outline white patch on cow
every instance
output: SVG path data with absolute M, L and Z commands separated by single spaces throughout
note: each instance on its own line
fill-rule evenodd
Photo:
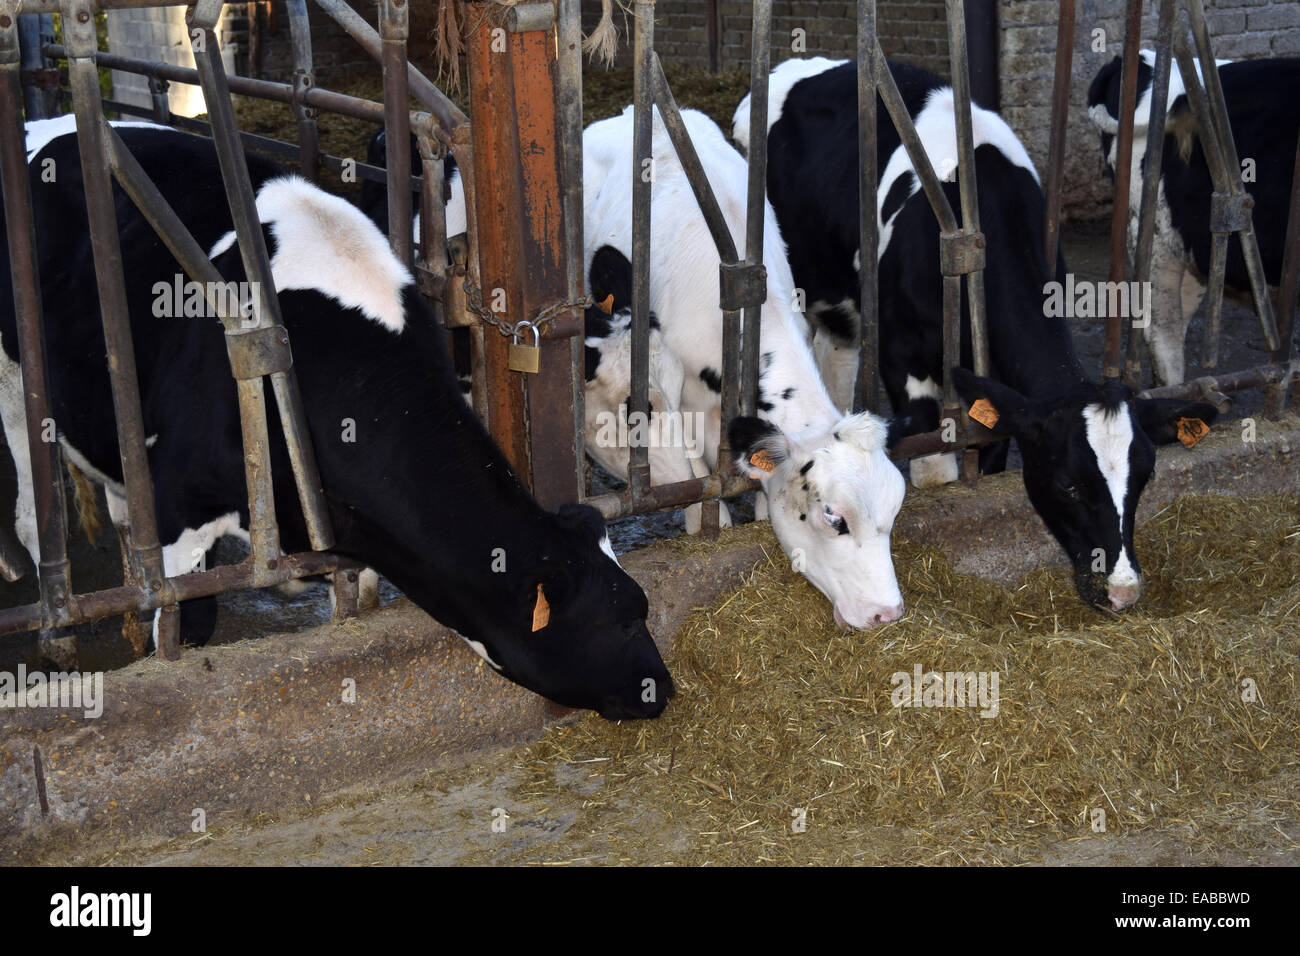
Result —
M 823 57 L 792 58 L 783 62 L 772 70 L 769 77 L 767 126 L 769 134 L 771 128 L 781 117 L 785 101 L 792 87 L 801 80 L 814 76 L 848 62 L 847 60 L 836 60 Z M 750 95 L 746 94 L 733 114 L 732 139 L 744 150 L 748 150 L 750 129 Z
M 942 452 L 934 454 L 912 458 L 909 464 L 910 475 L 912 483 L 916 488 L 934 487 L 952 483 L 958 480 L 959 472 L 956 453 Z
M 290 176 L 267 181 L 258 192 L 257 205 L 260 220 L 270 226 L 276 241 L 276 251 L 271 264 L 276 290 L 311 289 L 326 294 L 345 307 L 356 309 L 395 333 L 401 333 L 405 324 L 401 290 L 412 282 L 411 275 L 393 254 L 387 240 L 370 219 L 348 201 L 329 195 L 300 177 Z
M 217 240 L 208 252 L 208 259 L 214 259 L 228 251 L 235 244 L 237 237 L 235 230 L 230 230 Z
M 53 139 L 76 132 L 75 116 L 71 113 L 66 115 L 44 120 L 35 120 L 25 123 L 25 136 L 28 164 Z M 116 128 L 150 128 L 168 130 L 171 128 L 150 122 L 136 121 L 111 121 L 110 125 Z
M 194 571 L 200 558 L 200 553 L 205 553 L 222 537 L 231 534 L 248 544 L 250 536 L 241 526 L 238 513 L 232 512 L 193 529 L 186 528 L 174 543 L 162 547 L 164 572 L 169 578 Z
M 934 382 L 932 378 L 928 376 L 920 380 L 909 374 L 905 382 L 905 391 L 908 399 L 913 401 L 925 398 L 941 401 L 942 397 L 942 391 L 938 384 Z
M 502 671 L 502 666 L 492 659 L 484 644 L 481 642 L 467 638 L 457 633 L 474 652 L 487 663 L 492 667 L 498 671 Z
M 1134 435 L 1130 410 L 1127 404 L 1110 413 L 1097 403 L 1085 407 L 1082 412 L 1087 440 L 1096 458 L 1099 469 L 1105 481 L 1118 516 L 1121 546 L 1119 556 L 1108 580 L 1110 587 L 1135 586 L 1139 583 L 1137 575 L 1128 559 L 1124 543 L 1124 515 L 1128 486 L 1130 449 Z
M 600 550 L 604 553 L 617 565 L 621 568 L 621 564 L 614 552 L 608 534 L 604 534 L 599 543 Z
M 956 139 L 954 94 L 951 87 L 942 87 L 931 92 L 924 107 L 914 118 L 916 129 L 931 165 L 942 180 L 956 181 L 958 158 Z M 1028 170 L 1038 183 L 1039 178 L 1033 163 L 1023 145 L 1005 121 L 995 113 L 972 104 L 971 114 L 974 149 L 984 145 L 993 145 L 1013 164 Z M 908 199 L 921 191 L 921 184 L 905 148 L 900 144 L 890 157 L 881 175 L 878 194 L 879 257 L 883 257 L 888 246 L 897 212 L 886 223 L 881 217 L 884 203 L 895 181 L 905 173 L 913 172 Z
M 26 425 L 25 401 L 20 363 L 12 360 L 0 346 L 0 412 L 6 439 L 16 470 L 17 496 L 14 513 L 14 529 L 19 540 L 29 553 L 35 566 L 39 567 L 38 533 L 33 492 L 32 471 Z
M 463 183 L 460 176 L 459 168 L 455 168 L 450 179 L 451 197 L 445 204 L 445 215 L 446 235 L 448 239 L 467 232 L 467 221 Z M 413 233 L 414 241 L 418 243 L 420 239 L 420 215 L 417 211 L 413 219 Z

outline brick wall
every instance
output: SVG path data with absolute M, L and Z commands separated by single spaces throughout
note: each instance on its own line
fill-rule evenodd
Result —
M 185 7 L 107 10 L 108 49 L 115 54 L 193 68 L 194 62 L 184 17 Z M 227 71 L 233 73 L 243 66 L 242 53 L 243 14 L 233 5 L 227 5 L 218 26 L 218 38 L 222 46 L 224 64 Z M 146 107 L 152 106 L 147 79 L 135 74 L 113 71 L 113 100 Z M 170 109 L 178 115 L 192 116 L 205 111 L 202 94 L 197 86 L 175 83 L 168 88 Z

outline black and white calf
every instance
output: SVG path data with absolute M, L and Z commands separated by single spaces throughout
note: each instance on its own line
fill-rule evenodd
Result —
M 646 626 L 647 597 L 616 561 L 597 511 L 572 504 L 553 514 L 540 509 L 463 401 L 433 316 L 377 228 L 356 208 L 250 154 L 248 159 L 275 280 L 339 552 L 377 569 L 432 616 L 458 632 L 484 660 L 509 679 L 562 704 L 596 710 L 610 719 L 657 716 L 674 687 Z M 170 576 L 191 570 L 191 548 L 206 548 L 221 534 L 241 534 L 248 518 L 237 403 L 220 323 L 213 317 L 166 314 L 157 292 L 184 274 L 128 198 L 115 195 L 146 434 L 166 570 Z M 61 443 L 72 460 L 121 498 L 121 474 L 75 135 L 62 135 L 36 148 L 31 169 L 49 358 L 52 411 Z M 230 283 L 245 279 L 210 141 L 169 130 L 123 127 L 122 138 Z M 0 408 L 22 488 L 30 487 L 8 261 L 0 257 Z M 309 547 L 277 414 L 268 409 L 277 512 L 286 549 Z M 34 530 L 19 504 L 19 533 L 34 551 Z M 46 159 L 57 165 L 57 183 L 44 182 L 39 172 Z
M 1173 441 L 1178 417 L 1215 419 L 1212 405 L 1139 401 L 1117 384 L 1098 386 L 1084 378 L 1065 320 L 1043 308 L 1048 282 L 1064 279 L 1063 258 L 1049 266 L 1043 255 L 1043 196 L 1031 160 L 1008 126 L 995 113 L 976 107 L 972 116 L 982 232 L 987 238 L 985 278 L 992 379 L 953 369 L 959 392 L 966 401 L 988 400 L 999 414 L 994 433 L 1018 440 L 1024 462 L 1023 476 L 1030 501 L 1072 560 L 1078 593 L 1092 605 L 1122 609 L 1137 601 L 1142 581 L 1133 543 L 1134 513 L 1154 465 L 1152 442 Z M 773 71 L 770 92 L 768 191 L 789 247 L 796 281 L 806 292 L 811 314 L 846 357 L 856 362 L 856 350 L 847 350 L 858 321 L 858 198 L 855 64 L 848 62 L 789 60 Z M 932 430 L 939 425 L 942 374 L 942 286 L 937 223 L 883 104 L 878 103 L 881 375 L 896 413 L 906 413 L 912 431 Z M 953 92 L 938 76 L 910 65 L 889 64 L 928 154 L 955 210 L 959 209 Z M 737 112 L 736 134 L 748 135 L 748 97 Z M 963 334 L 963 361 L 969 365 L 969 335 Z
M 1151 259 L 1151 312 L 1147 338 L 1155 379 L 1164 385 L 1183 382 L 1185 371 L 1184 344 L 1188 324 L 1204 296 L 1211 254 L 1210 210 L 1213 184 L 1177 62 L 1172 65 Z M 1267 280 L 1273 286 L 1280 282 L 1297 137 L 1300 133 L 1300 57 L 1238 62 L 1216 61 L 1245 189 L 1255 200 L 1251 216 Z M 1088 92 L 1089 115 L 1101 135 L 1102 150 L 1112 175 L 1116 165 L 1122 58 L 1117 56 L 1098 73 Z M 1130 255 L 1135 248 L 1142 187 L 1141 169 L 1146 151 L 1155 54 L 1141 51 L 1135 119 L 1128 235 Z M 1231 241 L 1224 275 L 1226 288 L 1250 297 L 1250 287 L 1240 243 Z
M 761 418 L 739 418 L 729 424 L 730 445 L 744 471 L 762 482 L 774 530 L 796 567 L 831 600 L 839 623 L 863 628 L 896 619 L 903 611 L 888 539 L 904 493 L 902 476 L 886 455 L 887 424 L 871 414 L 845 415 L 827 394 L 808 343 L 808 326 L 795 306 L 794 285 L 771 205 L 765 210 L 766 301 L 762 308 L 760 395 Z M 681 364 L 684 374 L 680 409 L 702 422 L 700 443 L 706 465 L 716 464 L 722 422 L 719 395 L 722 354 L 722 314 L 719 308 L 719 256 L 666 132 L 656 114 L 654 126 L 651 236 L 650 307 L 657 317 L 663 345 Z M 621 115 L 590 125 L 584 135 L 585 242 L 588 267 L 609 249 L 631 258 L 633 120 L 630 108 Z M 710 118 L 687 109 L 682 116 L 739 249 L 744 247 L 747 165 Z M 652 461 L 652 481 L 665 480 Z

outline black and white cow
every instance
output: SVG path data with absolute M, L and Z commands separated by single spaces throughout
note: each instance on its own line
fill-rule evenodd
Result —
M 887 424 L 870 413 L 848 415 L 831 402 L 808 343 L 808 325 L 795 306 L 794 285 L 771 205 L 765 211 L 766 301 L 762 307 L 759 418 L 739 418 L 728 424 L 730 444 L 742 470 L 761 481 L 775 533 L 796 567 L 831 600 L 839 624 L 865 628 L 899 618 L 903 606 L 890 555 L 890 534 L 905 491 L 902 476 L 886 455 Z M 654 121 L 651 234 L 650 307 L 658 318 L 663 343 L 684 368 L 681 411 L 698 422 L 704 463 L 715 466 L 721 434 L 720 379 L 723 316 L 719 308 L 719 256 L 667 134 L 657 115 Z M 585 244 L 587 266 L 612 253 L 631 258 L 633 119 L 630 107 L 622 115 L 592 124 L 584 133 Z M 747 163 L 706 115 L 687 109 L 681 114 L 739 249 L 744 245 Z M 652 481 L 665 481 L 652 462 Z
M 539 507 L 464 403 L 431 313 L 379 231 L 358 209 L 250 154 L 248 161 L 275 279 L 339 553 L 375 568 L 432 616 L 456 631 L 503 676 L 559 703 L 598 711 L 610 719 L 657 716 L 674 692 L 671 680 L 646 626 L 647 597 L 614 558 L 601 516 L 591 507 L 569 505 L 552 514 Z M 238 410 L 220 322 L 210 316 L 168 315 L 170 295 L 158 296 L 184 274 L 124 193 L 115 196 L 144 418 L 166 571 L 171 576 L 191 571 L 193 549 L 206 549 L 221 534 L 243 535 L 248 518 Z M 75 135 L 61 135 L 37 147 L 30 163 L 50 371 L 51 403 L 60 441 L 70 458 L 122 500 L 121 473 Z M 245 279 L 210 141 L 165 129 L 122 127 L 121 136 L 229 282 Z M 0 408 L 22 488 L 30 487 L 8 261 L 0 258 Z M 276 504 L 284 548 L 309 547 L 277 414 L 268 409 Z M 20 506 L 18 531 L 32 552 L 36 532 Z M 48 160 L 58 169 L 53 183 L 39 175 Z
M 1139 599 L 1142 578 L 1133 543 L 1135 506 L 1155 466 L 1153 444 L 1174 440 L 1178 418 L 1215 419 L 1212 405 L 1137 400 L 1119 384 L 1094 385 L 1082 373 L 1065 319 L 1049 315 L 1043 304 L 1047 283 L 1064 278 L 1063 258 L 1050 266 L 1043 257 L 1043 197 L 1032 162 L 1008 126 L 995 113 L 976 107 L 972 114 L 981 226 L 987 239 L 985 280 L 992 379 L 953 369 L 959 392 L 966 401 L 989 400 L 999 415 L 993 432 L 1017 440 L 1024 460 L 1023 478 L 1032 504 L 1072 560 L 1079 595 L 1094 606 L 1124 609 Z M 856 349 L 849 348 L 858 323 L 858 193 L 855 65 L 850 62 L 790 60 L 773 70 L 770 92 L 768 191 L 790 251 L 796 282 L 805 290 L 812 317 L 838 348 L 826 350 L 856 374 Z M 939 425 L 942 374 L 942 301 L 938 225 L 884 105 L 878 102 L 881 375 L 896 413 L 906 413 L 912 431 L 932 430 Z M 890 63 L 891 71 L 954 210 L 959 210 L 953 92 L 937 75 L 904 64 Z M 736 113 L 736 137 L 748 136 L 748 97 Z M 970 363 L 968 334 L 963 335 L 963 362 Z
M 1213 184 L 1177 62 L 1172 66 L 1151 260 L 1151 312 L 1147 338 L 1155 379 L 1162 384 L 1182 383 L 1185 372 L 1184 342 L 1188 325 L 1204 295 L 1211 254 L 1210 210 Z M 1280 282 L 1297 137 L 1300 131 L 1300 58 L 1277 58 L 1242 62 L 1216 61 L 1245 189 L 1255 199 L 1252 220 L 1267 280 L 1273 286 Z M 1088 92 L 1089 115 L 1101 135 L 1102 150 L 1112 175 L 1116 165 L 1122 58 L 1117 56 L 1098 73 Z M 1155 53 L 1147 50 L 1140 53 L 1130 195 L 1128 241 L 1131 255 L 1135 248 L 1142 187 L 1141 169 L 1146 151 Z M 1231 241 L 1224 275 L 1226 288 L 1250 297 L 1250 287 L 1240 243 Z

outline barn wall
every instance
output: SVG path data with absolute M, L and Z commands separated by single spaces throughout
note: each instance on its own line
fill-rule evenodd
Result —
M 184 17 L 184 6 L 146 9 L 109 10 L 106 14 L 109 50 L 114 54 L 152 61 L 159 61 L 192 69 L 194 62 Z M 232 74 L 242 69 L 244 16 L 236 5 L 227 5 L 218 24 L 218 38 L 222 46 L 224 66 Z M 148 108 L 151 104 L 147 78 L 135 74 L 113 71 L 113 100 Z M 173 113 L 184 116 L 193 116 L 206 111 L 198 86 L 176 83 L 169 86 L 169 104 Z

